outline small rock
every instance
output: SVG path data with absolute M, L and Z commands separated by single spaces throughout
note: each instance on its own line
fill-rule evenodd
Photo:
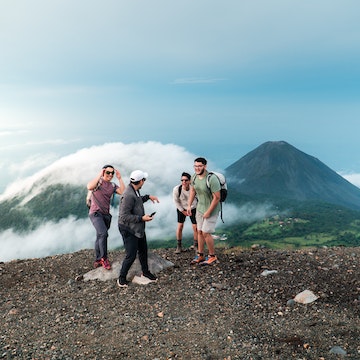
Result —
M 304 290 L 304 291 L 300 293 L 295 296 L 294 301 L 299 302 L 297 303 L 307 304 L 313 302 L 319 298 L 311 291 L 309 290 Z
M 287 301 L 287 306 L 291 307 L 295 305 L 295 303 L 296 303 L 294 299 L 291 299 Z
M 228 287 L 224 284 L 218 283 L 212 283 L 212 287 L 217 289 L 220 290 L 226 290 L 227 288 Z
M 259 275 L 264 276 L 266 276 L 277 273 L 279 271 L 275 270 L 265 270 Z
M 347 355 L 347 352 L 339 346 L 335 346 L 331 348 L 329 352 L 332 354 L 343 355 L 343 356 Z

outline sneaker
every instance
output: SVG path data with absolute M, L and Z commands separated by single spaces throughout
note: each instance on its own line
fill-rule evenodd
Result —
M 120 277 L 117 281 L 117 283 L 118 287 L 123 288 L 129 287 L 128 286 L 129 282 L 125 279 L 120 279 Z
M 202 265 L 212 265 L 218 263 L 218 260 L 216 256 L 215 255 L 213 256 L 207 256 L 206 260 L 205 261 L 200 264 Z
M 193 260 L 192 259 L 191 264 L 199 264 L 205 261 L 206 260 L 204 256 L 202 255 L 197 254 Z
M 96 260 L 93 265 L 95 269 L 96 268 L 103 266 L 102 265 L 102 264 L 101 260 Z
M 181 246 L 177 246 L 176 251 L 175 249 L 175 254 L 180 254 L 182 251 L 182 247 Z
M 152 281 L 157 281 L 157 277 L 149 271 L 144 273 L 143 272 L 143 276 L 147 278 Z
M 107 258 L 103 258 L 99 261 L 101 261 L 101 265 L 107 270 L 110 270 L 111 269 L 111 265 L 108 259 Z

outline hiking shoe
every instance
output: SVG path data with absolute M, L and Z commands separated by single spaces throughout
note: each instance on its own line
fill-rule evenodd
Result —
M 152 281 L 157 281 L 157 277 L 149 271 L 144 273 L 143 272 L 143 276 L 147 278 Z
M 102 264 L 101 260 L 96 260 L 93 265 L 94 268 L 97 268 L 102 266 Z
M 119 278 L 117 281 L 117 283 L 118 287 L 123 288 L 129 287 L 128 286 L 129 282 L 125 279 Z
M 206 260 L 205 261 L 200 264 L 202 265 L 212 265 L 218 263 L 218 260 L 216 256 L 215 255 L 213 256 L 207 256 Z
M 192 259 L 191 264 L 199 264 L 205 261 L 206 260 L 204 256 L 202 255 L 197 254 L 193 260 Z
M 182 247 L 181 246 L 177 246 L 176 250 L 175 251 L 176 254 L 180 254 L 182 251 Z
M 101 261 L 101 265 L 107 270 L 110 270 L 111 269 L 111 265 L 108 259 L 107 258 L 103 258 L 99 261 Z

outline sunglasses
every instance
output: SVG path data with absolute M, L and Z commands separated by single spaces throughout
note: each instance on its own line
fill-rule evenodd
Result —
M 181 179 L 182 182 L 186 182 L 190 180 L 188 179 Z
M 114 175 L 114 171 L 105 171 L 105 174 L 110 175 Z

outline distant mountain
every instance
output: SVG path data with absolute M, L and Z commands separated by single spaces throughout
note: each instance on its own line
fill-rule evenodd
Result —
M 353 209 L 360 210 L 360 189 L 349 182 L 316 158 L 306 154 L 284 141 L 273 141 L 264 143 L 225 169 L 229 184 L 237 189 L 239 192 L 248 196 L 257 196 L 261 195 L 280 198 L 284 198 L 302 201 L 317 201 L 340 205 Z

